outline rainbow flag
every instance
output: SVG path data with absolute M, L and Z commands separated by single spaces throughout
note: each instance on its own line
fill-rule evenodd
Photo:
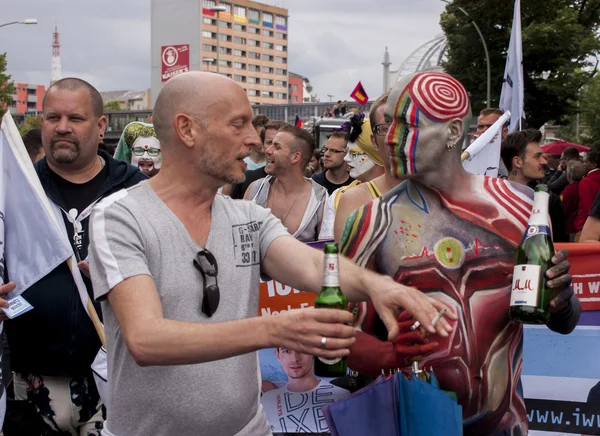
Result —
M 350 95 L 350 97 L 354 99 L 356 101 L 361 105 L 365 105 L 368 101 L 368 96 L 361 82 L 359 81 L 354 90 Z

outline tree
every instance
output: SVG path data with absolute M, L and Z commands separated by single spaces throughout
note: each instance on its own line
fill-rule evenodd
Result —
M 600 39 L 596 36 L 600 21 L 600 0 L 521 0 L 521 10 L 526 124 L 530 127 L 538 128 L 548 121 L 562 123 L 575 113 L 578 92 L 595 74 L 598 63 L 597 56 L 600 52 Z M 447 59 L 444 64 L 445 70 L 459 80 L 470 93 L 474 114 L 486 106 L 486 63 L 481 41 L 469 20 L 457 7 L 462 7 L 479 26 L 488 46 L 491 68 L 492 107 L 498 107 L 513 19 L 513 3 L 494 0 L 454 0 L 442 15 L 440 23 L 448 39 Z
M 6 111 L 5 107 L 12 102 L 12 95 L 15 94 L 15 89 L 14 82 L 11 81 L 11 75 L 7 75 L 6 72 L 7 63 L 6 58 L 6 53 L 0 55 L 0 119 Z
M 39 116 L 29 116 L 25 117 L 24 123 L 22 125 L 19 129 L 19 134 L 20 132 L 21 136 L 33 129 L 41 129 L 42 127 L 42 116 L 38 115 Z
M 106 102 L 104 105 L 104 111 L 120 111 L 121 109 L 120 102 L 117 100 L 113 100 Z

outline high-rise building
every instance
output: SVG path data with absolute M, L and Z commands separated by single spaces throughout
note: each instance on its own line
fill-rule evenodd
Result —
M 61 79 L 62 79 L 62 75 L 60 53 L 60 48 L 59 33 L 55 25 L 55 31 L 53 34 L 52 55 L 51 74 L 51 84 Z
M 201 46 L 202 70 L 224 74 L 236 81 L 246 90 L 250 102 L 254 104 L 288 104 L 288 65 L 288 10 L 247 0 L 238 0 L 232 3 L 212 0 L 203 0 Z M 221 7 L 222 11 L 214 10 L 217 6 Z
M 12 100 L 8 105 L 8 109 L 12 115 L 13 114 L 38 115 L 42 110 L 42 103 L 46 90 L 44 85 L 21 83 L 15 83 L 15 89 L 16 93 L 12 95 Z

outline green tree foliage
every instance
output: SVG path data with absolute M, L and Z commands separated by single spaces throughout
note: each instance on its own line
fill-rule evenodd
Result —
M 5 107 L 12 102 L 12 95 L 16 92 L 14 84 L 11 80 L 11 75 L 6 74 L 7 63 L 6 58 L 6 53 L 0 55 L 0 119 L 6 111 Z
M 19 129 L 19 134 L 20 132 L 21 136 L 33 129 L 41 129 L 42 127 L 42 116 L 38 115 L 38 116 L 26 116 L 24 122 Z
M 122 109 L 118 100 L 112 100 L 107 102 L 104 105 L 104 111 L 119 111 Z
M 548 121 L 563 122 L 576 112 L 576 98 L 579 91 L 595 74 L 597 63 L 596 57 L 600 50 L 600 40 L 597 35 L 600 21 L 600 0 L 521 0 L 525 110 L 528 126 L 538 128 Z M 478 25 L 486 41 L 490 55 L 491 73 L 492 107 L 498 107 L 513 19 L 513 1 L 506 2 L 494 0 L 454 0 L 442 15 L 440 23 L 448 39 L 448 54 L 444 67 L 447 72 L 461 81 L 471 95 L 471 101 L 475 115 L 486 106 L 486 63 L 481 41 L 470 21 L 457 7 L 462 7 Z

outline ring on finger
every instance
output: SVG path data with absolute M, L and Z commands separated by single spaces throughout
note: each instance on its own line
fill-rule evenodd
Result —
M 326 349 L 327 338 L 323 336 L 321 339 L 321 343 L 320 346 L 322 349 Z

